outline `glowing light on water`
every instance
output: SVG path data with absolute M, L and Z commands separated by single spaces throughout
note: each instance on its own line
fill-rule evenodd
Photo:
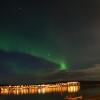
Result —
M 74 93 L 79 92 L 80 88 L 80 83 L 78 82 L 69 82 L 67 83 L 68 87 L 68 92 L 70 93 Z
M 41 94 L 52 93 L 56 93 L 54 92 L 59 93 L 66 92 L 73 93 L 78 92 L 80 89 L 80 84 L 77 82 L 69 82 L 71 83 L 67 82 L 69 83 L 62 83 L 50 84 L 36 85 L 23 86 L 25 85 L 18 86 L 20 85 L 16 86 L 1 86 L 0 89 L 0 91 L 1 89 L 0 94 L 13 94 L 17 95 L 24 94 Z

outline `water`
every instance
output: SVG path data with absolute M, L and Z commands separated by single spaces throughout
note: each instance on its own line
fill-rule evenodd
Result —
M 95 86 L 93 87 L 83 86 L 85 87 L 79 86 L 71 86 L 67 87 L 63 86 L 64 87 L 60 87 L 56 86 L 58 87 L 52 87 L 52 89 L 50 88 L 45 87 L 38 89 L 34 90 L 36 91 L 32 90 L 32 88 L 28 89 L 28 92 L 26 88 L 25 89 L 21 89 L 22 87 L 15 89 L 17 88 L 14 88 L 8 91 L 5 89 L 2 90 L 0 96 L 0 100 L 100 100 L 100 87 L 98 86 L 99 87 Z M 72 97 L 73 99 L 68 99 L 68 98 Z M 76 99 L 73 98 L 80 98 L 81 99 Z

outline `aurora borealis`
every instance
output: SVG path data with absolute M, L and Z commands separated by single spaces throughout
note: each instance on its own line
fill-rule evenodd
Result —
M 99 35 L 100 29 L 99 30 L 100 21 L 100 9 L 99 7 L 100 3 L 99 1 L 87 0 L 58 0 L 50 1 L 42 0 L 44 1 L 36 0 L 38 1 L 30 0 L 13 0 L 7 1 L 9 0 L 2 0 L 4 1 L 0 1 L 0 64 L 1 72 L 0 70 L 1 76 L 1 80 L 12 80 L 12 82 L 15 77 L 18 81 L 18 79 L 29 80 L 37 79 L 38 77 L 38 81 L 47 80 L 53 80 L 80 79 L 80 76 L 83 75 L 83 79 L 90 80 L 98 80 L 100 76 L 98 71 L 100 62 L 100 33 Z M 88 69 L 88 74 L 86 70 L 86 69 Z M 96 69 L 94 71 L 94 73 L 92 69 Z
M 58 68 L 62 70 L 65 69 L 67 69 L 68 66 L 67 65 L 64 61 L 64 58 L 57 52 L 53 50 L 52 51 L 52 46 L 54 46 L 50 43 L 43 43 L 45 42 L 41 43 L 43 42 L 39 42 L 43 40 L 41 39 L 38 40 L 38 36 L 36 41 L 35 39 L 34 41 L 34 37 L 33 36 L 33 40 L 27 40 L 27 37 L 21 37 L 17 35 L 17 32 L 16 34 L 12 33 L 2 33 L 0 34 L 4 34 L 0 36 L 1 39 L 0 40 L 1 45 L 0 49 L 5 51 L 8 52 L 20 52 L 32 55 L 33 56 L 39 57 L 43 59 L 45 59 L 56 64 L 58 64 Z M 49 48 L 48 46 L 49 44 Z M 56 49 L 56 46 L 55 47 Z

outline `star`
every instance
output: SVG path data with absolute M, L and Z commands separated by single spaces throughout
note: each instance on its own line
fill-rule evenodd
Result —
M 50 57 L 51 56 L 48 52 L 48 57 Z
M 19 7 L 21 8 L 18 8 L 18 10 L 22 10 L 24 8 Z

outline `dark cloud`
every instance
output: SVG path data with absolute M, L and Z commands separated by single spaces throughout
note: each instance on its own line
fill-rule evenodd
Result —
M 46 60 L 39 58 L 34 56 L 34 57 L 30 55 L 22 53 L 14 52 L 5 52 L 1 51 L 0 54 L 0 76 L 1 80 L 5 78 L 6 77 L 5 81 L 6 80 L 10 79 L 8 78 L 12 78 L 16 77 L 14 78 L 18 80 L 19 79 L 21 78 L 19 77 L 25 78 L 23 79 L 34 78 L 36 80 L 37 77 L 45 76 L 56 72 L 57 70 L 57 66 L 59 66 L 55 64 Z
M 100 64 L 98 64 L 91 66 L 92 67 L 77 70 L 69 71 L 64 71 L 55 73 L 46 77 L 45 79 L 48 80 L 48 79 L 54 81 L 58 80 L 59 82 L 59 80 L 61 81 L 72 80 L 70 81 L 76 80 L 80 80 L 87 81 L 85 80 L 90 81 L 94 81 L 92 80 L 97 81 L 98 81 L 100 77 L 99 72 L 100 74 Z

